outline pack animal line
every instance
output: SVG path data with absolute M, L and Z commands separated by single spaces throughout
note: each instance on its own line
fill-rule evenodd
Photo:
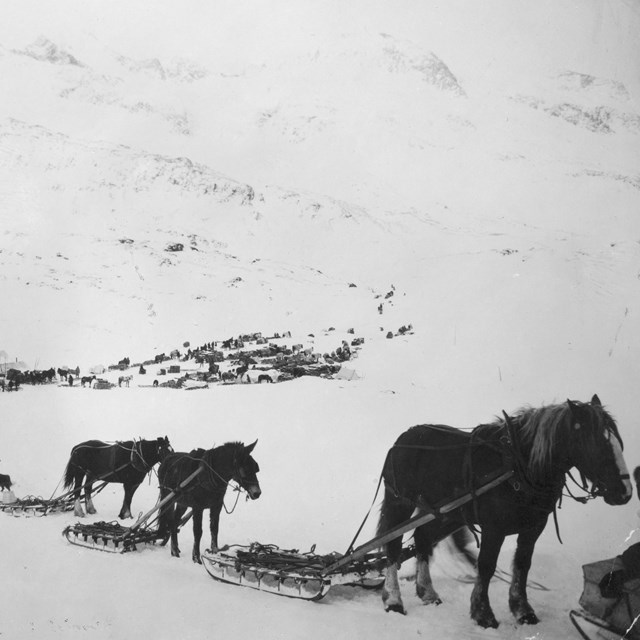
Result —
M 622 455 L 623 443 L 614 420 L 603 407 L 595 394 L 588 403 L 574 401 L 537 408 L 526 408 L 489 424 L 482 424 L 469 433 L 448 426 L 425 424 L 415 426 L 402 433 L 388 453 L 383 469 L 385 491 L 377 533 L 381 536 L 408 519 L 415 509 L 426 513 L 463 489 L 467 494 L 501 470 L 515 469 L 513 479 L 500 484 L 461 507 L 415 529 L 414 536 L 417 560 L 416 593 L 425 604 L 440 603 L 441 599 L 433 586 L 429 570 L 429 559 L 435 544 L 460 528 L 473 524 L 478 525 L 482 533 L 477 565 L 477 577 L 471 596 L 470 616 L 482 627 L 499 627 L 490 605 L 488 591 L 503 541 L 507 535 L 518 535 L 509 594 L 509 608 L 519 624 L 536 624 L 539 620 L 528 600 L 526 586 L 535 544 L 562 494 L 567 473 L 574 467 L 593 485 L 583 487 L 591 498 L 602 497 L 608 505 L 625 505 L 632 496 L 630 477 Z M 386 544 L 387 568 L 382 598 L 387 611 L 404 612 L 398 579 L 398 569 L 402 548 L 402 538 L 395 538 Z

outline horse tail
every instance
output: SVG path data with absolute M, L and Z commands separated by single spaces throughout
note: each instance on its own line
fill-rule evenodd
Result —
M 64 488 L 68 489 L 73 487 L 75 479 L 76 469 L 77 471 L 77 465 L 74 460 L 76 451 L 74 447 L 71 453 L 69 461 L 65 469 L 64 476 Z
M 469 528 L 465 526 L 454 532 L 451 536 L 451 540 L 455 548 L 462 558 L 475 568 L 477 564 L 478 555 L 472 552 L 468 547 L 468 543 L 471 542 L 472 538 L 471 532 Z
M 391 519 L 390 511 L 394 500 L 394 495 L 392 487 L 394 486 L 393 475 L 393 447 L 387 453 L 381 474 L 382 485 L 384 493 L 380 509 L 380 513 L 377 528 L 377 535 L 381 535 L 387 532 L 391 527 L 397 523 Z

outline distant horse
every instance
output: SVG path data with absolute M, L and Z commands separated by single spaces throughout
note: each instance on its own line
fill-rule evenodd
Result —
M 96 378 L 97 377 L 95 375 L 91 376 L 83 376 L 81 379 L 81 386 L 83 387 L 88 383 L 90 387 L 92 383 Z
M 236 481 L 252 500 L 260 498 L 261 490 L 256 476 L 260 467 L 250 454 L 257 445 L 257 441 L 247 446 L 240 442 L 231 442 L 209 450 L 198 449 L 189 453 L 175 453 L 167 457 L 160 466 L 158 473 L 160 485 L 160 499 L 165 498 L 169 493 L 178 489 L 179 485 L 200 467 L 201 473 L 178 492 L 176 501 L 165 506 L 161 511 L 159 523 L 159 532 L 171 540 L 171 555 L 179 558 L 180 552 L 178 545 L 178 524 L 188 507 L 192 507 L 194 542 L 192 556 L 194 562 L 201 563 L 200 554 L 200 543 L 202 535 L 202 522 L 204 509 L 210 509 L 211 550 L 218 551 L 218 541 L 219 519 L 227 486 L 231 480 Z
M 243 365 L 238 367 L 235 372 L 236 379 L 239 381 L 242 381 L 242 377 L 245 375 L 249 368 L 250 367 L 246 364 Z M 246 381 L 250 382 L 249 380 Z
M 13 484 L 9 475 L 4 474 L 0 474 L 0 490 L 5 490 L 9 491 L 11 489 L 12 485 Z
M 133 376 L 130 375 L 126 376 L 120 376 L 118 379 L 118 386 L 120 387 L 124 384 L 127 388 L 129 387 L 132 377 Z
M 124 441 L 110 444 L 97 440 L 86 441 L 73 447 L 64 475 L 64 488 L 73 489 L 75 500 L 74 514 L 78 517 L 85 516 L 80 501 L 83 478 L 85 478 L 85 505 L 88 514 L 96 513 L 91 497 L 93 483 L 98 480 L 123 484 L 125 493 L 122 507 L 118 518 L 131 518 L 131 503 L 134 493 L 155 464 L 164 460 L 167 455 L 173 452 L 167 437 L 160 437 L 155 440 Z
M 527 598 L 526 587 L 534 547 L 562 493 L 566 475 L 573 466 L 591 483 L 590 497 L 602 496 L 608 505 L 627 504 L 632 494 L 630 479 L 622 454 L 623 444 L 615 422 L 595 394 L 590 403 L 571 401 L 562 404 L 520 410 L 511 417 L 478 426 L 470 434 L 444 425 L 417 425 L 404 432 L 388 453 L 383 470 L 385 492 L 378 529 L 378 534 L 383 534 L 409 518 L 414 510 L 426 512 L 465 494 L 473 496 L 470 502 L 417 528 L 414 533 L 417 562 L 416 592 L 425 604 L 442 602 L 431 582 L 429 560 L 434 544 L 465 525 L 478 524 L 482 533 L 477 565 L 478 574 L 471 598 L 471 617 L 482 627 L 498 627 L 489 602 L 488 589 L 502 543 L 507 535 L 518 534 L 508 605 L 519 624 L 536 624 L 538 619 Z M 397 574 L 403 539 L 397 538 L 386 545 L 388 567 L 382 596 L 387 610 L 404 613 Z M 474 494 L 482 484 L 510 469 L 515 472 L 512 478 L 479 495 Z

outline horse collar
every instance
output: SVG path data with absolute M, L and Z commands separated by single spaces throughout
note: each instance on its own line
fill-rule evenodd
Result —
M 136 444 L 135 439 L 131 451 L 131 455 L 130 459 L 131 465 L 135 470 L 143 472 L 148 472 L 150 468 L 144 458 L 142 454 L 142 450 L 141 446 L 142 440 L 141 440 Z M 137 464 L 135 456 L 139 457 L 142 463 L 142 468 Z

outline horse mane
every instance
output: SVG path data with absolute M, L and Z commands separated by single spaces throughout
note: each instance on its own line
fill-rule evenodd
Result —
M 239 450 L 243 450 L 245 446 L 243 442 L 239 441 L 230 441 L 218 446 L 213 448 L 212 451 L 221 452 L 219 453 L 232 451 L 235 452 Z
M 530 472 L 539 477 L 548 475 L 551 470 L 559 449 L 563 447 L 573 420 L 570 408 L 567 403 L 563 403 L 536 408 L 524 407 L 516 411 L 510 418 L 516 427 L 523 449 L 528 452 L 528 464 Z
M 207 460 L 210 464 L 215 459 L 219 460 L 227 458 L 234 459 L 235 455 L 236 454 L 244 450 L 244 443 L 237 441 L 231 441 L 218 446 L 215 446 L 208 450 L 204 451 L 202 458 Z
M 510 415 L 510 419 L 518 431 L 521 446 L 528 454 L 528 464 L 530 472 L 540 478 L 547 477 L 551 474 L 557 457 L 565 452 L 568 445 L 571 429 L 576 420 L 568 401 L 560 404 L 549 405 L 538 408 L 524 407 Z M 615 422 L 601 406 L 575 401 L 572 404 L 589 411 L 590 421 L 593 426 L 593 433 L 611 430 L 619 438 Z M 504 420 L 500 419 L 503 425 Z

